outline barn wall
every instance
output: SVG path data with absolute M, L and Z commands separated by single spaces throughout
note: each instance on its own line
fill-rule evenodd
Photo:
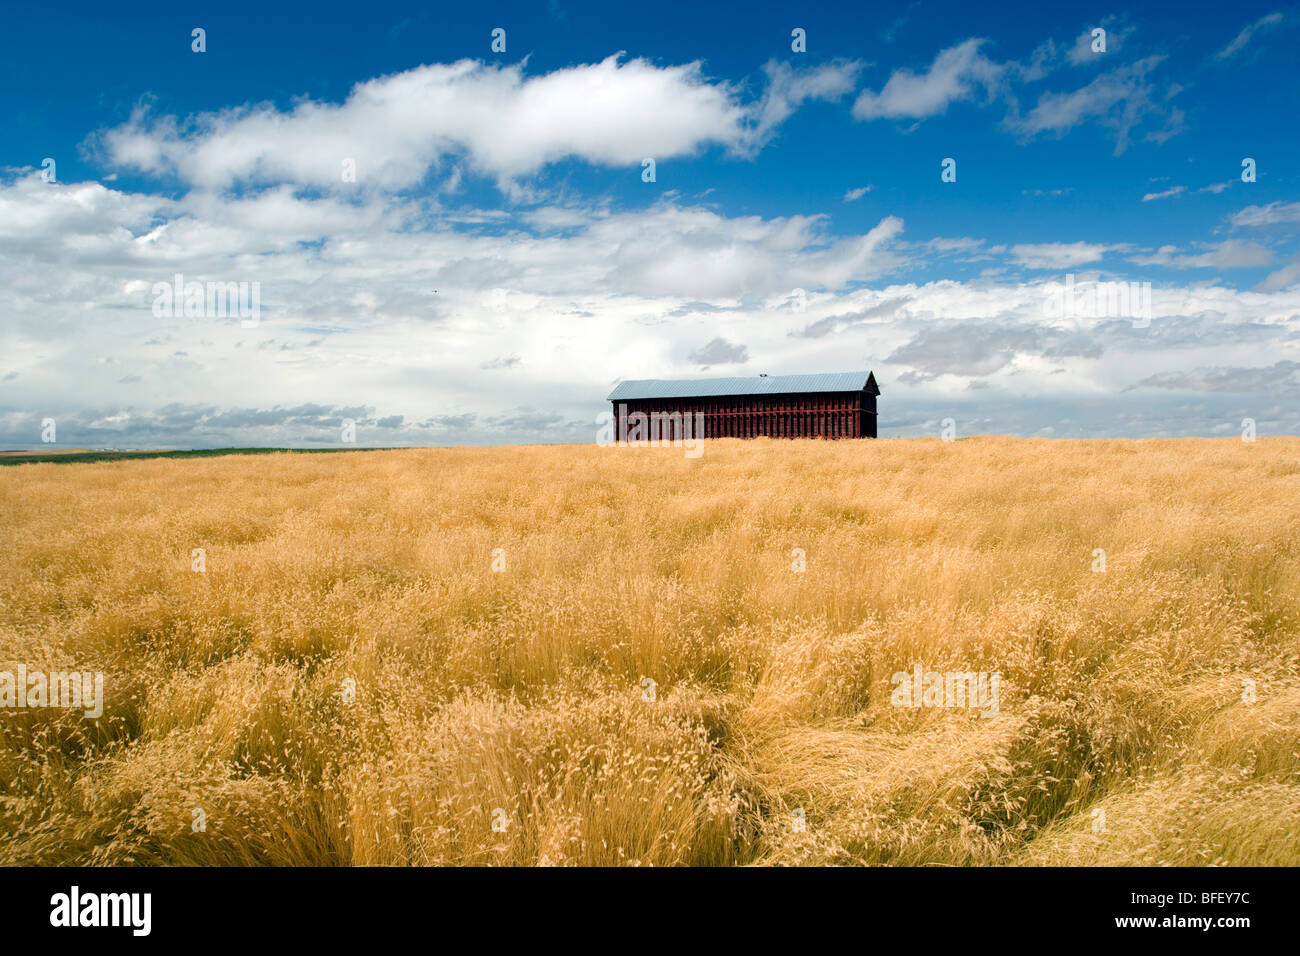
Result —
M 759 437 L 789 438 L 804 437 L 840 438 L 876 437 L 876 414 L 875 395 L 865 392 L 694 398 L 627 400 L 613 403 L 617 440 L 626 440 L 629 432 L 627 417 L 635 414 L 681 416 L 692 428 L 697 413 L 702 413 L 705 438 L 736 437 L 744 438 Z

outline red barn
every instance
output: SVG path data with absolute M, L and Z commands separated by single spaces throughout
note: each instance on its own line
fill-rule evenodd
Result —
M 873 438 L 877 436 L 876 397 L 880 391 L 871 371 L 837 373 L 686 380 L 637 380 L 621 382 L 607 398 L 612 403 L 616 441 L 627 441 L 630 435 L 654 438 L 656 422 L 663 436 L 686 429 L 686 437 Z M 702 425 L 703 436 L 693 435 L 692 421 Z M 648 434 L 641 428 L 644 422 L 651 426 Z

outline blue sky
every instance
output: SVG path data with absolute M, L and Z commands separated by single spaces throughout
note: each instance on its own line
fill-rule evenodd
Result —
M 603 397 L 617 379 L 874 369 L 881 386 L 881 435 L 933 435 L 948 416 L 966 433 L 1078 436 L 1236 434 L 1248 416 L 1263 434 L 1300 432 L 1300 207 L 1294 58 L 1300 14 L 1288 4 L 1016 5 L 992 11 L 969 3 L 652 5 L 555 3 L 456 5 L 138 5 L 128 14 L 77 4 L 7 10 L 0 67 L 0 446 L 31 447 L 52 418 L 60 446 L 337 444 L 343 419 L 356 420 L 358 444 L 453 444 L 592 440 Z M 159 288 L 181 273 L 186 281 L 257 284 L 258 319 L 159 311 Z M 1083 290 L 1150 283 L 1149 316 L 1053 308 L 1066 281 Z M 493 29 L 505 30 L 505 52 L 491 50 Z M 806 52 L 792 50 L 793 29 L 806 32 Z M 955 182 L 940 179 L 946 158 L 955 160 Z M 204 29 L 205 51 L 193 51 L 192 29 Z

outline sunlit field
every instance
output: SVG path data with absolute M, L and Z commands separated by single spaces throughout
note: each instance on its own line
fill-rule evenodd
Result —
M 692 460 L 679 448 L 497 447 L 0 467 L 0 669 L 102 671 L 103 716 L 47 706 L 0 710 L 0 864 L 933 865 L 1300 864 L 1300 439 L 1062 441 L 981 438 L 856 441 L 712 441 Z M 921 670 L 999 674 L 998 707 L 895 706 L 893 674 Z

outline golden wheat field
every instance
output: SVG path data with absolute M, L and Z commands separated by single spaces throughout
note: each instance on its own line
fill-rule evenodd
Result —
M 858 441 L 711 441 L 694 461 L 677 449 L 566 446 L 429 449 L 0 468 L 0 666 L 104 672 L 104 712 L 97 721 L 53 706 L 0 711 L 0 864 L 730 865 L 735 864 L 999 865 L 1300 864 L 1300 438 L 1064 441 L 980 438 Z M 1000 674 L 997 715 L 962 708 L 893 706 L 891 674 L 923 668 Z

